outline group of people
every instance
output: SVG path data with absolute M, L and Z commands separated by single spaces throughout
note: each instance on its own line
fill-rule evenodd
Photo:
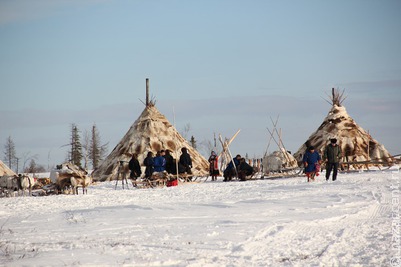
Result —
M 224 182 L 231 181 L 233 177 L 237 176 L 241 181 L 245 181 L 247 176 L 254 174 L 255 172 L 254 168 L 251 166 L 246 162 L 245 158 L 243 158 L 238 153 L 227 166 L 223 173 L 224 181 L 223 179 Z
M 310 146 L 305 153 L 303 158 L 303 162 L 305 169 L 305 173 L 307 177 L 308 182 L 312 181 L 316 178 L 314 177 L 319 175 L 320 168 L 320 164 L 324 161 L 326 165 L 326 181 L 328 181 L 332 172 L 333 172 L 332 179 L 334 182 L 337 178 L 337 174 L 339 166 L 339 163 L 342 157 L 342 153 L 341 148 L 337 143 L 337 139 L 332 138 L 329 145 L 327 145 L 324 151 L 323 158 L 320 155 L 315 149 L 314 146 Z
M 159 150 L 154 157 L 152 152 L 148 152 L 146 157 L 143 162 L 143 164 L 145 167 L 145 173 L 144 178 L 151 178 L 154 172 L 163 172 L 165 171 L 170 174 L 177 174 L 177 162 L 171 154 L 171 150 Z M 192 160 L 187 148 L 183 147 L 181 150 L 182 153 L 179 159 L 178 164 L 178 173 L 183 173 L 192 174 L 191 167 L 192 169 Z M 136 179 L 142 175 L 141 166 L 138 160 L 138 154 L 133 154 L 128 166 L 130 171 L 130 179 Z
M 332 138 L 324 150 L 323 159 L 313 146 L 310 146 L 303 156 L 303 162 L 308 182 L 313 181 L 318 174 L 319 176 L 320 166 L 323 160 L 326 164 L 326 180 L 329 180 L 332 171 L 333 173 L 332 179 L 334 182 L 337 178 L 338 167 L 342 156 L 341 148 L 337 143 L 337 139 Z M 177 165 L 176 161 L 169 150 L 159 150 L 154 158 L 152 152 L 148 152 L 147 156 L 142 163 L 145 167 L 145 178 L 150 178 L 154 172 L 161 172 L 165 171 L 170 174 L 177 174 Z M 247 163 L 245 159 L 238 154 L 229 163 L 223 173 L 224 181 L 231 181 L 233 177 L 238 177 L 241 181 L 245 181 L 247 176 L 251 175 L 255 172 L 254 168 Z M 192 160 L 187 150 L 184 146 L 181 150 L 182 153 L 179 159 L 178 166 L 178 173 L 181 174 L 183 173 L 192 174 Z M 212 151 L 208 160 L 209 162 L 209 173 L 212 178 L 212 181 L 216 181 L 218 176 L 220 175 L 218 165 L 218 157 L 215 151 Z M 138 158 L 138 154 L 133 154 L 131 160 L 129 161 L 130 177 L 132 179 L 136 179 L 142 175 L 141 167 Z

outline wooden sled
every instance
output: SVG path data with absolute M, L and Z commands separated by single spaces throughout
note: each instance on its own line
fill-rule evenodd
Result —
M 151 177 L 145 177 L 134 179 L 131 180 L 134 188 L 151 188 L 162 187 L 166 186 L 167 182 L 170 178 L 168 173 L 166 172 L 154 172 Z
M 263 178 L 261 179 L 271 179 L 286 178 L 301 177 L 305 176 L 303 174 L 304 169 L 302 168 L 289 168 L 287 169 L 283 169 L 280 171 L 274 171 L 268 172 L 263 174 Z
M 165 187 L 167 183 L 168 180 L 164 179 L 155 179 L 143 178 L 139 178 L 135 180 L 132 180 L 132 184 L 134 188 L 144 189 L 145 188 L 150 188 Z

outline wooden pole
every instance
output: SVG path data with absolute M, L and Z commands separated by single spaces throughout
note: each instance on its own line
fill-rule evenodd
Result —
M 219 134 L 219 139 L 223 147 L 227 148 L 226 149 L 225 151 L 227 152 L 225 154 L 227 159 L 227 156 L 230 160 L 233 164 L 233 166 L 235 170 L 236 175 L 238 178 L 238 173 L 236 167 L 237 167 L 234 162 L 233 159 L 233 157 L 229 148 L 229 140 L 225 139 L 225 141 L 223 142 L 221 134 Z M 232 141 L 239 132 L 239 129 L 238 131 L 235 135 L 231 140 Z
M 173 142 L 175 143 L 175 148 L 176 164 L 176 174 L 177 184 L 179 181 L 179 166 L 178 162 L 179 160 L 178 149 L 177 142 Z M 174 129 L 175 127 L 175 110 L 173 106 L 173 119 Z M 178 136 L 176 136 L 175 141 L 178 140 Z
M 146 106 L 150 105 L 149 104 L 149 78 L 146 78 Z
M 282 141 L 281 135 L 278 131 L 276 127 L 275 127 L 273 131 L 273 133 L 271 133 L 273 137 L 273 141 L 274 139 L 274 131 L 275 129 L 277 136 L 278 134 L 279 139 L 279 143 L 276 142 L 276 143 L 278 146 L 280 150 L 283 154 L 283 155 L 288 161 L 289 163 L 290 161 L 290 159 L 287 153 L 287 151 Z M 272 118 L 270 117 L 272 123 L 274 123 Z M 280 130 L 281 132 L 281 129 Z
M 368 134 L 369 138 L 367 148 L 367 158 L 368 162 L 370 159 L 369 150 L 370 150 L 369 146 L 370 142 L 370 136 L 369 131 L 368 129 Z
M 268 144 L 263 157 L 267 156 L 268 150 L 270 146 L 271 141 L 273 137 L 273 135 L 271 135 L 269 139 Z M 278 115 L 275 123 L 273 123 L 273 133 L 275 129 L 278 122 L 279 117 Z

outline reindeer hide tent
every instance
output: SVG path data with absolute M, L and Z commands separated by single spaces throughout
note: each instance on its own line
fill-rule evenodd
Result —
M 173 157 L 178 160 L 181 153 L 181 148 L 186 147 L 191 157 L 193 165 L 192 168 L 193 175 L 198 176 L 202 176 L 207 175 L 209 165 L 206 159 L 185 140 L 178 132 L 173 125 L 171 125 L 164 115 L 162 115 L 152 103 L 147 102 L 146 106 L 142 113 L 125 135 L 112 151 L 101 164 L 98 169 L 94 170 L 92 177 L 96 180 L 100 181 L 113 180 L 117 178 L 119 162 L 124 161 L 128 166 L 128 162 L 131 158 L 132 154 L 136 153 L 141 166 L 148 152 L 150 151 L 154 154 L 162 149 L 166 149 L 170 150 Z
M 341 147 L 343 155 L 343 162 L 347 163 L 361 163 L 363 167 L 366 164 L 390 165 L 393 161 L 392 157 L 382 144 L 377 141 L 367 132 L 354 121 L 348 114 L 344 106 L 342 106 L 344 90 L 341 94 L 333 88 L 331 100 L 332 102 L 332 107 L 328 114 L 320 126 L 297 151 L 294 155 L 298 162 L 301 162 L 306 149 L 310 146 L 314 146 L 316 151 L 317 151 L 323 155 L 324 149 L 329 143 L 331 138 L 336 138 L 338 143 Z
M 16 173 L 10 169 L 7 165 L 0 160 L 0 176 L 9 175 L 16 175 Z

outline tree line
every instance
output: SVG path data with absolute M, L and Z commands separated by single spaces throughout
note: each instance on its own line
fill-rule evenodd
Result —
M 96 124 L 93 125 L 90 132 L 86 131 L 81 137 L 81 133 L 76 124 L 71 124 L 70 132 L 71 131 L 69 143 L 63 146 L 70 146 L 65 160 L 85 169 L 91 168 L 96 169 L 104 158 L 107 152 L 108 143 L 104 144 L 101 144 L 100 134 L 97 128 Z M 24 173 L 32 173 L 45 172 L 46 168 L 42 165 L 37 164 L 38 155 L 30 155 L 30 152 L 26 153 L 21 156 L 17 156 L 16 146 L 11 136 L 9 136 L 6 141 L 4 148 L 4 161 L 8 166 L 11 169 L 18 173 L 21 166 Z

